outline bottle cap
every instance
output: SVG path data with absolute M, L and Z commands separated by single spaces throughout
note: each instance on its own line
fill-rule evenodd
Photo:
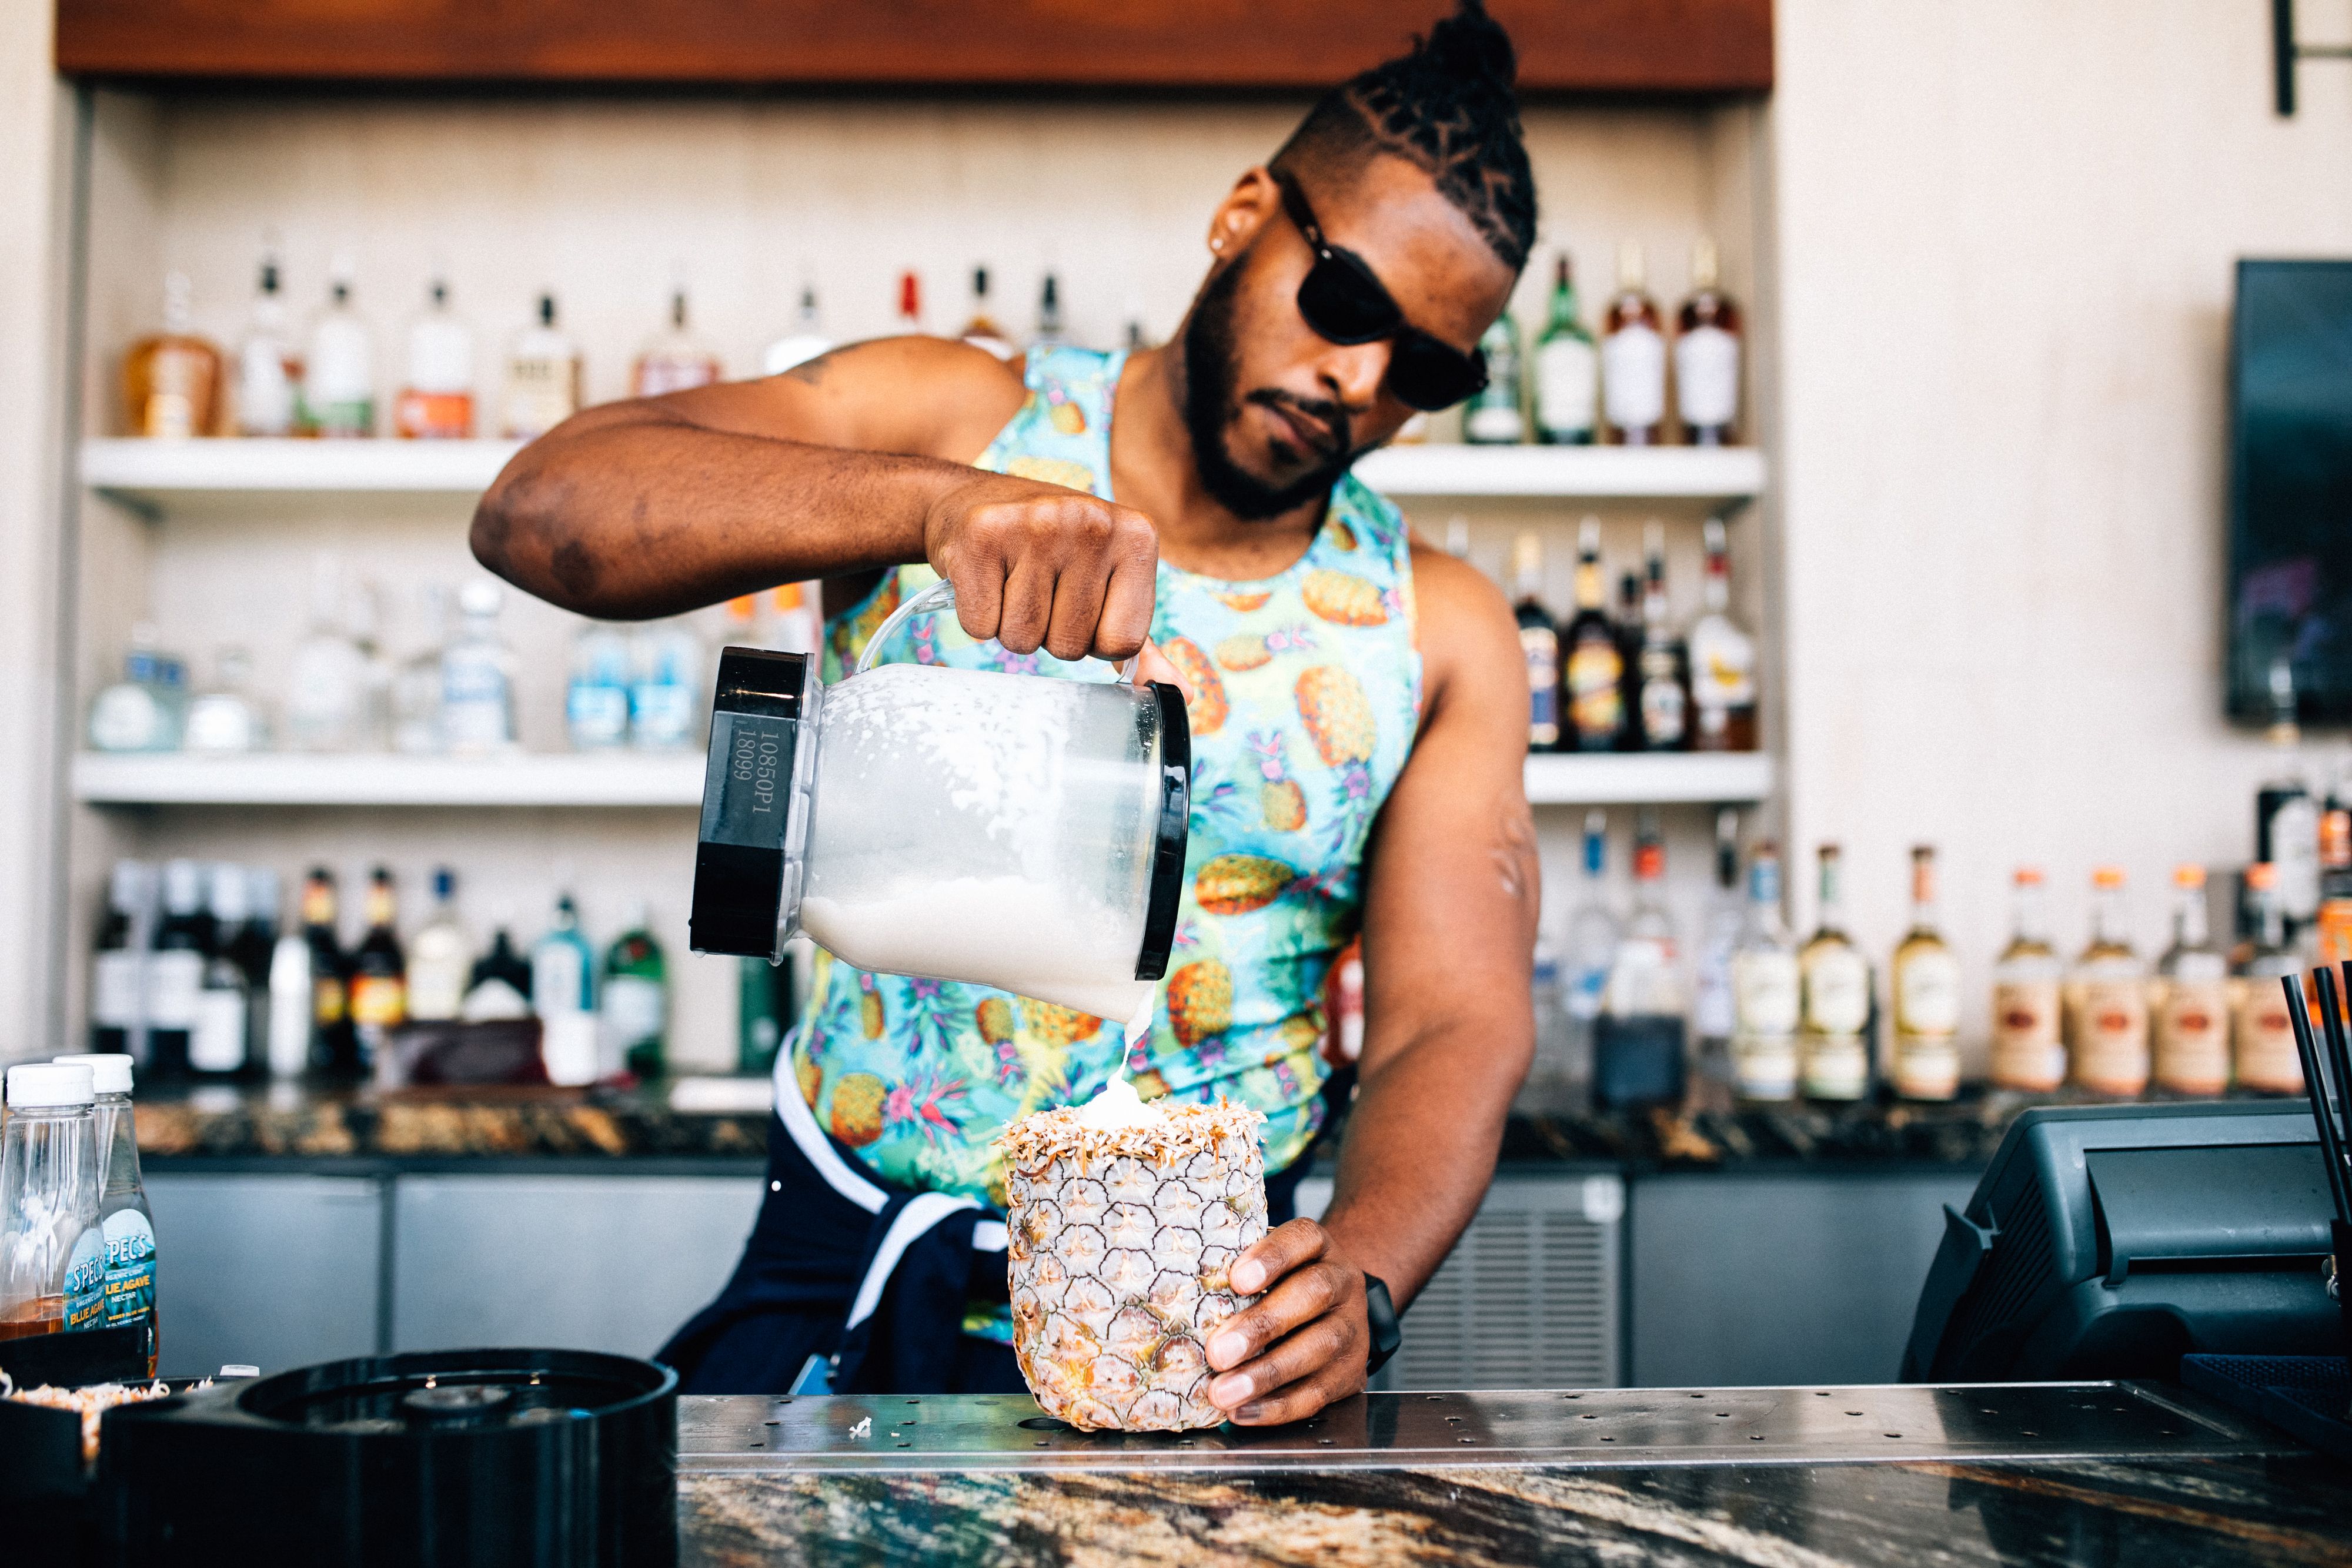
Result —
M 80 1064 L 89 1067 L 92 1074 L 94 1094 L 130 1093 L 133 1086 L 133 1057 L 124 1053 L 68 1053 L 53 1058 L 53 1064 Z
M 2266 891 L 2273 889 L 2276 883 L 2276 867 L 2269 862 L 2256 862 L 2248 866 L 2244 874 L 2245 886 L 2254 890 Z
M 2013 879 L 2015 885 L 2021 887 L 2039 887 L 2044 883 L 2044 873 L 2039 866 L 2023 865 L 2017 868 Z
M 203 870 L 198 862 L 185 859 L 176 859 L 167 862 L 164 871 L 164 901 L 167 911 L 173 915 L 192 915 L 200 912 L 203 902 Z
M 23 1064 L 8 1069 L 5 1078 L 5 1100 L 10 1109 L 20 1111 L 39 1108 L 68 1108 L 90 1105 L 94 1101 L 93 1072 L 89 1066 L 82 1062 L 53 1063 Z
M 2126 885 L 2126 873 L 2122 866 L 2105 865 L 2095 869 L 2093 879 L 2095 887 L 2102 890 L 2119 889 Z
M 2194 863 L 2185 862 L 2177 866 L 2173 874 L 2173 882 L 2176 886 L 2184 890 L 2201 889 L 2206 883 L 2206 873 L 2203 866 Z
M 250 881 L 245 867 L 232 862 L 218 862 L 208 868 L 208 907 L 217 922 L 231 927 L 243 925 L 250 915 Z

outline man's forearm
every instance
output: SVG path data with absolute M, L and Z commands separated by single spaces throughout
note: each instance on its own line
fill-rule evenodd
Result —
M 520 453 L 482 499 L 475 517 L 471 540 L 478 559 L 537 597 L 583 613 L 623 620 L 677 612 L 786 581 L 849 575 L 924 559 L 924 522 L 936 499 L 973 475 L 966 466 L 936 459 L 856 451 L 714 430 L 676 419 L 630 416 L 593 420 L 576 430 L 560 429 Z
M 1421 1291 L 1475 1213 L 1491 1180 L 1508 1104 L 1526 1071 L 1531 1040 L 1516 1050 L 1497 1049 L 1496 1035 L 1508 1025 L 1473 1017 L 1453 1021 L 1398 1051 L 1361 1081 L 1344 1134 L 1333 1202 L 1323 1222 L 1350 1262 L 1385 1281 L 1400 1307 Z

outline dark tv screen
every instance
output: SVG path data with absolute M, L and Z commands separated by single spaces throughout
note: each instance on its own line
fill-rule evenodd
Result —
M 2229 559 L 2229 711 L 2237 719 L 2257 723 L 2272 716 L 2274 689 L 2290 672 L 2300 719 L 2306 724 L 2352 722 L 2352 261 L 2242 260 L 2238 263 L 2231 340 L 2231 464 Z

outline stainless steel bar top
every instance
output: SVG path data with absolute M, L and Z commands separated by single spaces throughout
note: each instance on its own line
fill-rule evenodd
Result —
M 1278 1428 L 1223 1427 L 1181 1434 L 1084 1433 L 1044 1416 L 1028 1397 L 996 1396 L 904 1396 L 685 1397 L 678 1402 L 680 1473 L 847 1471 L 1409 1469 L 1465 1466 L 1583 1469 L 1622 1466 L 2224 1458 L 2300 1453 L 2299 1444 L 2171 1385 L 2100 1382 L 1965 1385 L 1371 1393 L 1339 1403 L 1309 1421 Z

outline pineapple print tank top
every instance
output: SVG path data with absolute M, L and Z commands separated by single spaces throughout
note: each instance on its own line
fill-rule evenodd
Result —
M 1422 693 L 1407 526 L 1398 509 L 1349 476 L 1334 490 L 1325 521 L 1304 556 L 1282 574 L 1255 581 L 1220 581 L 1160 563 L 1152 636 L 1192 685 L 1192 815 L 1180 922 L 1150 1031 L 1127 1063 L 1139 1093 L 1209 1102 L 1222 1095 L 1263 1112 L 1265 1168 L 1278 1171 L 1301 1155 L 1322 1121 L 1321 992 L 1331 961 L 1360 926 L 1363 852 L 1373 820 L 1402 767 L 1417 727 Z M 1087 1100 L 1112 1077 L 1123 1047 L 1123 1025 L 983 987 L 866 973 L 820 952 L 792 1064 L 814 1116 L 885 1181 L 1003 1205 L 1003 1175 L 990 1145 L 1003 1126 L 1038 1108 Z M 1108 423 L 1124 354 L 1057 348 L 1031 354 L 1027 401 L 978 460 L 977 466 L 1110 497 Z M 1043 653 L 1015 656 L 994 642 L 974 643 L 948 615 L 919 618 L 896 632 L 881 660 L 1102 679 Z M 843 679 L 882 619 L 937 574 L 912 565 L 886 574 L 865 601 L 827 622 L 824 678 Z

